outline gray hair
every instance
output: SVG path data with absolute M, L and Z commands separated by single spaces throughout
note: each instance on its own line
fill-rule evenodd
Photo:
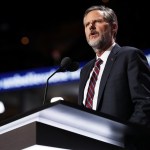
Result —
M 84 19 L 86 15 L 90 12 L 94 10 L 99 10 L 103 12 L 103 16 L 106 22 L 107 22 L 111 25 L 114 23 L 116 23 L 117 27 L 118 25 L 118 21 L 117 17 L 115 13 L 111 8 L 101 5 L 94 5 L 96 6 L 92 6 L 87 9 L 86 10 L 84 14 Z M 115 33 L 115 37 L 116 35 L 118 33 Z

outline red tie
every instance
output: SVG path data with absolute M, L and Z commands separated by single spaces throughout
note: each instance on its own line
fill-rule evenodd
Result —
M 102 62 L 103 61 L 99 58 L 100 59 L 97 59 L 95 63 L 93 72 L 90 80 L 88 90 L 86 99 L 85 104 L 86 107 L 90 109 L 92 109 L 93 103 L 94 92 L 95 93 L 94 91 L 98 75 L 100 70 L 100 66 Z

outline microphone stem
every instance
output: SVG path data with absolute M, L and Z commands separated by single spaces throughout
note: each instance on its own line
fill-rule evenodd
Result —
M 60 67 L 58 70 L 57 68 L 57 72 L 56 70 L 52 75 L 47 78 L 45 89 L 44 96 L 43 106 L 45 104 L 47 95 L 48 87 L 48 82 L 51 77 L 56 73 L 60 71 Z

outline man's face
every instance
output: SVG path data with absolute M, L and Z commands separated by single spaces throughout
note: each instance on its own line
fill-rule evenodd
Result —
M 94 10 L 90 12 L 84 17 L 84 24 L 86 39 L 89 45 L 95 49 L 104 49 L 102 48 L 107 47 L 106 45 L 111 41 L 112 41 L 113 34 L 111 30 L 112 30 L 112 29 L 109 23 L 105 20 L 103 16 L 103 12 L 102 12 L 99 10 Z

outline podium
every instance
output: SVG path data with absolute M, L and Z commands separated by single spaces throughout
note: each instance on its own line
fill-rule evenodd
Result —
M 64 101 L 57 101 L 57 102 L 46 105 L 26 113 L 15 117 L 8 120 L 0 124 L 0 150 L 19 150 L 23 149 L 26 150 L 35 149 L 36 146 L 42 146 L 38 150 L 46 149 L 46 150 L 54 148 L 56 149 L 75 150 L 92 150 L 92 149 L 96 150 L 100 149 L 105 150 L 121 150 L 125 149 L 124 146 L 124 141 L 126 134 L 131 133 L 132 128 L 127 125 L 117 121 L 109 118 L 104 115 L 100 115 L 79 106 L 74 105 Z

